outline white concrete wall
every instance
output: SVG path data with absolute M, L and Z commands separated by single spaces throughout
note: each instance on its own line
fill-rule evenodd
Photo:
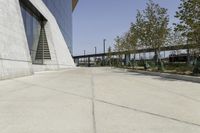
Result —
M 44 3 L 40 0 L 30 0 L 32 3 L 40 12 L 47 20 L 47 24 L 45 26 L 46 33 L 48 42 L 51 55 L 52 59 L 50 62 L 50 60 L 45 62 L 46 65 L 47 63 L 47 68 L 50 64 L 52 69 L 52 65 L 59 67 L 57 68 L 62 68 L 75 67 L 75 65 L 72 57 L 70 53 L 66 43 L 58 25 L 55 18 L 52 14 L 48 9 Z
M 45 27 L 48 42 L 52 60 L 46 60 L 45 63 L 46 65 L 39 68 L 39 66 L 33 67 L 30 55 L 29 53 L 28 44 L 25 33 L 19 2 L 18 0 L 0 0 L 0 79 L 10 78 L 22 76 L 29 75 L 33 74 L 33 68 L 37 68 L 36 72 L 37 71 L 42 69 L 40 68 L 45 68 L 45 70 L 53 70 L 61 68 L 75 67 L 75 65 L 71 55 L 60 30 L 58 25 L 54 17 L 45 5 L 41 0 L 30 0 L 37 9 L 46 17 L 48 21 Z
M 22 18 L 19 4 L 18 0 L 0 0 L 0 79 L 10 78 L 15 77 L 21 76 L 28 75 L 32 74 L 32 66 L 29 52 L 26 37 Z

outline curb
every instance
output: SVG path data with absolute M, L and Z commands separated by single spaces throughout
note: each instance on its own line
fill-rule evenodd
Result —
M 187 81 L 196 83 L 200 83 L 200 77 L 190 76 L 185 75 L 171 74 L 167 73 L 153 72 L 146 71 L 136 70 L 125 69 L 122 71 L 127 72 L 133 72 L 142 74 L 147 75 L 155 76 L 159 76 L 163 78 L 177 79 L 178 80 Z
M 200 78 L 198 77 L 189 76 L 183 75 L 172 74 L 166 73 L 152 72 L 143 71 L 135 70 L 130 70 L 132 71 L 126 70 L 129 72 L 134 72 L 144 74 L 146 75 L 159 76 L 163 78 L 168 78 L 180 80 L 193 82 L 198 83 L 200 83 Z

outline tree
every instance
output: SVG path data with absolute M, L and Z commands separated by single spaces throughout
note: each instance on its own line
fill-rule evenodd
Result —
M 118 36 L 117 36 L 115 40 L 114 49 L 116 53 L 117 51 L 118 55 L 118 59 L 117 64 L 121 66 L 122 57 L 121 53 L 123 50 L 123 38 Z
M 125 33 L 125 34 L 122 38 L 122 49 L 123 49 L 125 53 L 130 53 L 131 49 L 130 41 L 131 37 L 131 36 L 130 32 L 129 32 Z
M 139 36 L 137 32 L 136 24 L 132 23 L 131 22 L 130 32 L 129 30 L 130 34 L 130 39 L 129 40 L 130 48 L 132 51 L 134 55 L 133 61 L 134 61 L 132 65 L 133 65 L 134 68 L 136 64 L 135 63 L 136 56 L 136 52 L 138 48 L 138 44 Z
M 107 58 L 108 65 L 111 66 L 112 64 L 112 49 L 109 45 L 108 51 Z
M 161 7 L 157 4 L 156 4 L 151 0 L 149 0 L 149 3 L 147 3 L 147 6 L 145 10 L 139 11 L 138 12 L 136 18 L 136 23 L 135 25 L 136 29 L 136 33 L 138 36 L 140 46 L 148 48 L 153 48 L 155 52 L 155 64 L 161 64 L 161 61 L 159 57 L 160 53 L 160 48 L 165 45 L 166 39 L 168 35 L 170 29 L 168 27 L 169 20 L 169 16 L 167 14 L 167 9 Z
M 199 58 L 200 54 L 200 1 L 198 0 L 181 0 L 181 5 L 180 3 L 179 11 L 176 12 L 176 16 L 174 16 L 180 20 L 180 23 L 178 24 L 176 24 L 176 31 L 181 31 L 183 36 L 187 37 L 187 42 L 195 46 L 195 61 L 196 59 L 195 63 L 198 60 L 200 60 Z M 196 64 L 194 68 L 198 69 L 200 68 L 197 64 L 199 64 L 200 63 L 196 63 Z
M 180 22 L 179 24 L 176 24 L 176 31 L 181 31 L 183 36 L 186 36 L 188 38 L 188 42 L 196 46 L 196 47 L 199 51 L 197 52 L 200 52 L 200 46 L 199 48 L 200 42 L 200 1 L 198 0 L 180 0 L 183 2 L 180 4 L 179 11 L 176 12 L 176 18 L 179 18 Z
M 132 24 L 131 29 L 133 34 L 135 34 L 135 36 L 138 40 L 137 41 L 139 48 L 143 48 L 148 47 L 149 44 L 151 43 L 149 39 L 150 38 L 149 35 L 147 27 L 147 21 L 146 23 L 145 18 L 143 14 L 139 11 L 138 12 L 136 16 L 136 23 L 134 24 Z
M 130 29 L 130 40 L 129 38 L 130 48 L 131 50 L 136 51 L 137 50 L 138 42 L 138 35 L 136 33 L 136 29 L 135 24 L 132 23 Z
M 115 38 L 115 42 L 114 47 L 115 52 L 121 52 L 123 48 L 122 45 L 122 38 L 118 36 Z
M 181 47 L 178 47 L 180 46 L 185 45 L 186 45 L 187 41 L 187 38 L 183 36 L 182 35 L 180 31 L 170 31 L 170 33 L 167 38 L 166 45 L 167 46 L 176 46 L 180 49 L 175 50 L 174 49 L 174 53 L 178 54 L 182 51 L 181 50 L 180 51 Z
M 149 0 L 149 4 L 148 2 L 145 10 L 139 11 L 138 9 L 138 12 L 136 16 L 136 22 L 131 24 L 131 28 L 130 29 L 124 36 L 120 37 L 119 36 L 115 39 L 116 43 L 115 46 L 115 50 L 116 52 L 120 52 L 125 51 L 129 53 L 138 49 L 142 48 L 144 49 L 149 48 L 153 48 L 155 52 L 155 64 L 158 65 L 162 66 L 162 63 L 160 57 L 159 59 L 160 52 L 160 48 L 166 44 L 167 38 L 170 30 L 168 27 L 169 20 L 169 16 L 167 14 L 167 9 L 161 7 L 157 4 L 156 4 L 151 0 Z M 121 58 L 121 56 L 119 53 L 119 58 Z M 142 52 L 146 53 L 146 50 Z M 159 69 L 162 67 L 158 67 Z M 146 60 L 145 63 L 143 64 L 146 64 Z
M 136 39 L 135 42 L 136 40 L 136 46 L 137 44 L 139 49 L 144 49 L 148 48 L 150 43 L 151 43 L 149 39 L 151 38 L 149 37 L 150 35 L 148 31 L 147 21 L 145 19 L 144 13 L 142 13 L 142 12 L 138 10 L 138 12 L 136 16 L 136 23 L 131 25 L 132 35 L 133 33 Z M 144 63 L 143 63 L 144 65 L 145 71 L 148 65 L 146 61 L 146 51 L 143 51 L 145 55 L 145 58 L 143 59 Z
M 155 61 L 157 64 L 160 60 L 159 59 L 160 49 L 163 45 L 164 46 L 166 39 L 170 29 L 168 28 L 169 18 L 168 14 L 167 13 L 167 9 L 161 7 L 157 4 L 153 3 L 154 2 L 150 0 L 148 4 L 147 3 L 147 7 L 144 11 L 145 16 L 147 23 L 146 21 L 147 28 L 148 36 L 150 43 L 150 47 L 152 47 L 155 51 Z

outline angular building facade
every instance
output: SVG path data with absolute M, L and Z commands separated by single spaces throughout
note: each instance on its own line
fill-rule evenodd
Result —
M 72 54 L 72 13 L 78 1 L 79 0 L 0 0 L 0 79 L 3 79 L 28 75 L 32 75 L 35 71 L 50 70 L 54 70 L 72 67 L 75 67 L 71 54 Z

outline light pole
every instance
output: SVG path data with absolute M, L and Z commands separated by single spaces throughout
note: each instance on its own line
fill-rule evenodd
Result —
M 95 51 L 95 56 L 97 53 L 97 47 L 95 45 L 94 49 Z
M 106 39 L 104 39 L 103 42 L 103 51 L 105 55 L 106 49 Z
M 96 46 L 94 47 L 95 53 L 94 61 L 96 64 L 96 57 L 97 51 L 97 47 Z
M 103 65 L 105 65 L 105 59 L 106 47 L 106 39 L 103 39 L 103 53 L 104 51 L 103 60 Z
M 85 55 L 86 57 L 86 50 L 84 50 L 84 66 L 86 64 L 86 60 Z

